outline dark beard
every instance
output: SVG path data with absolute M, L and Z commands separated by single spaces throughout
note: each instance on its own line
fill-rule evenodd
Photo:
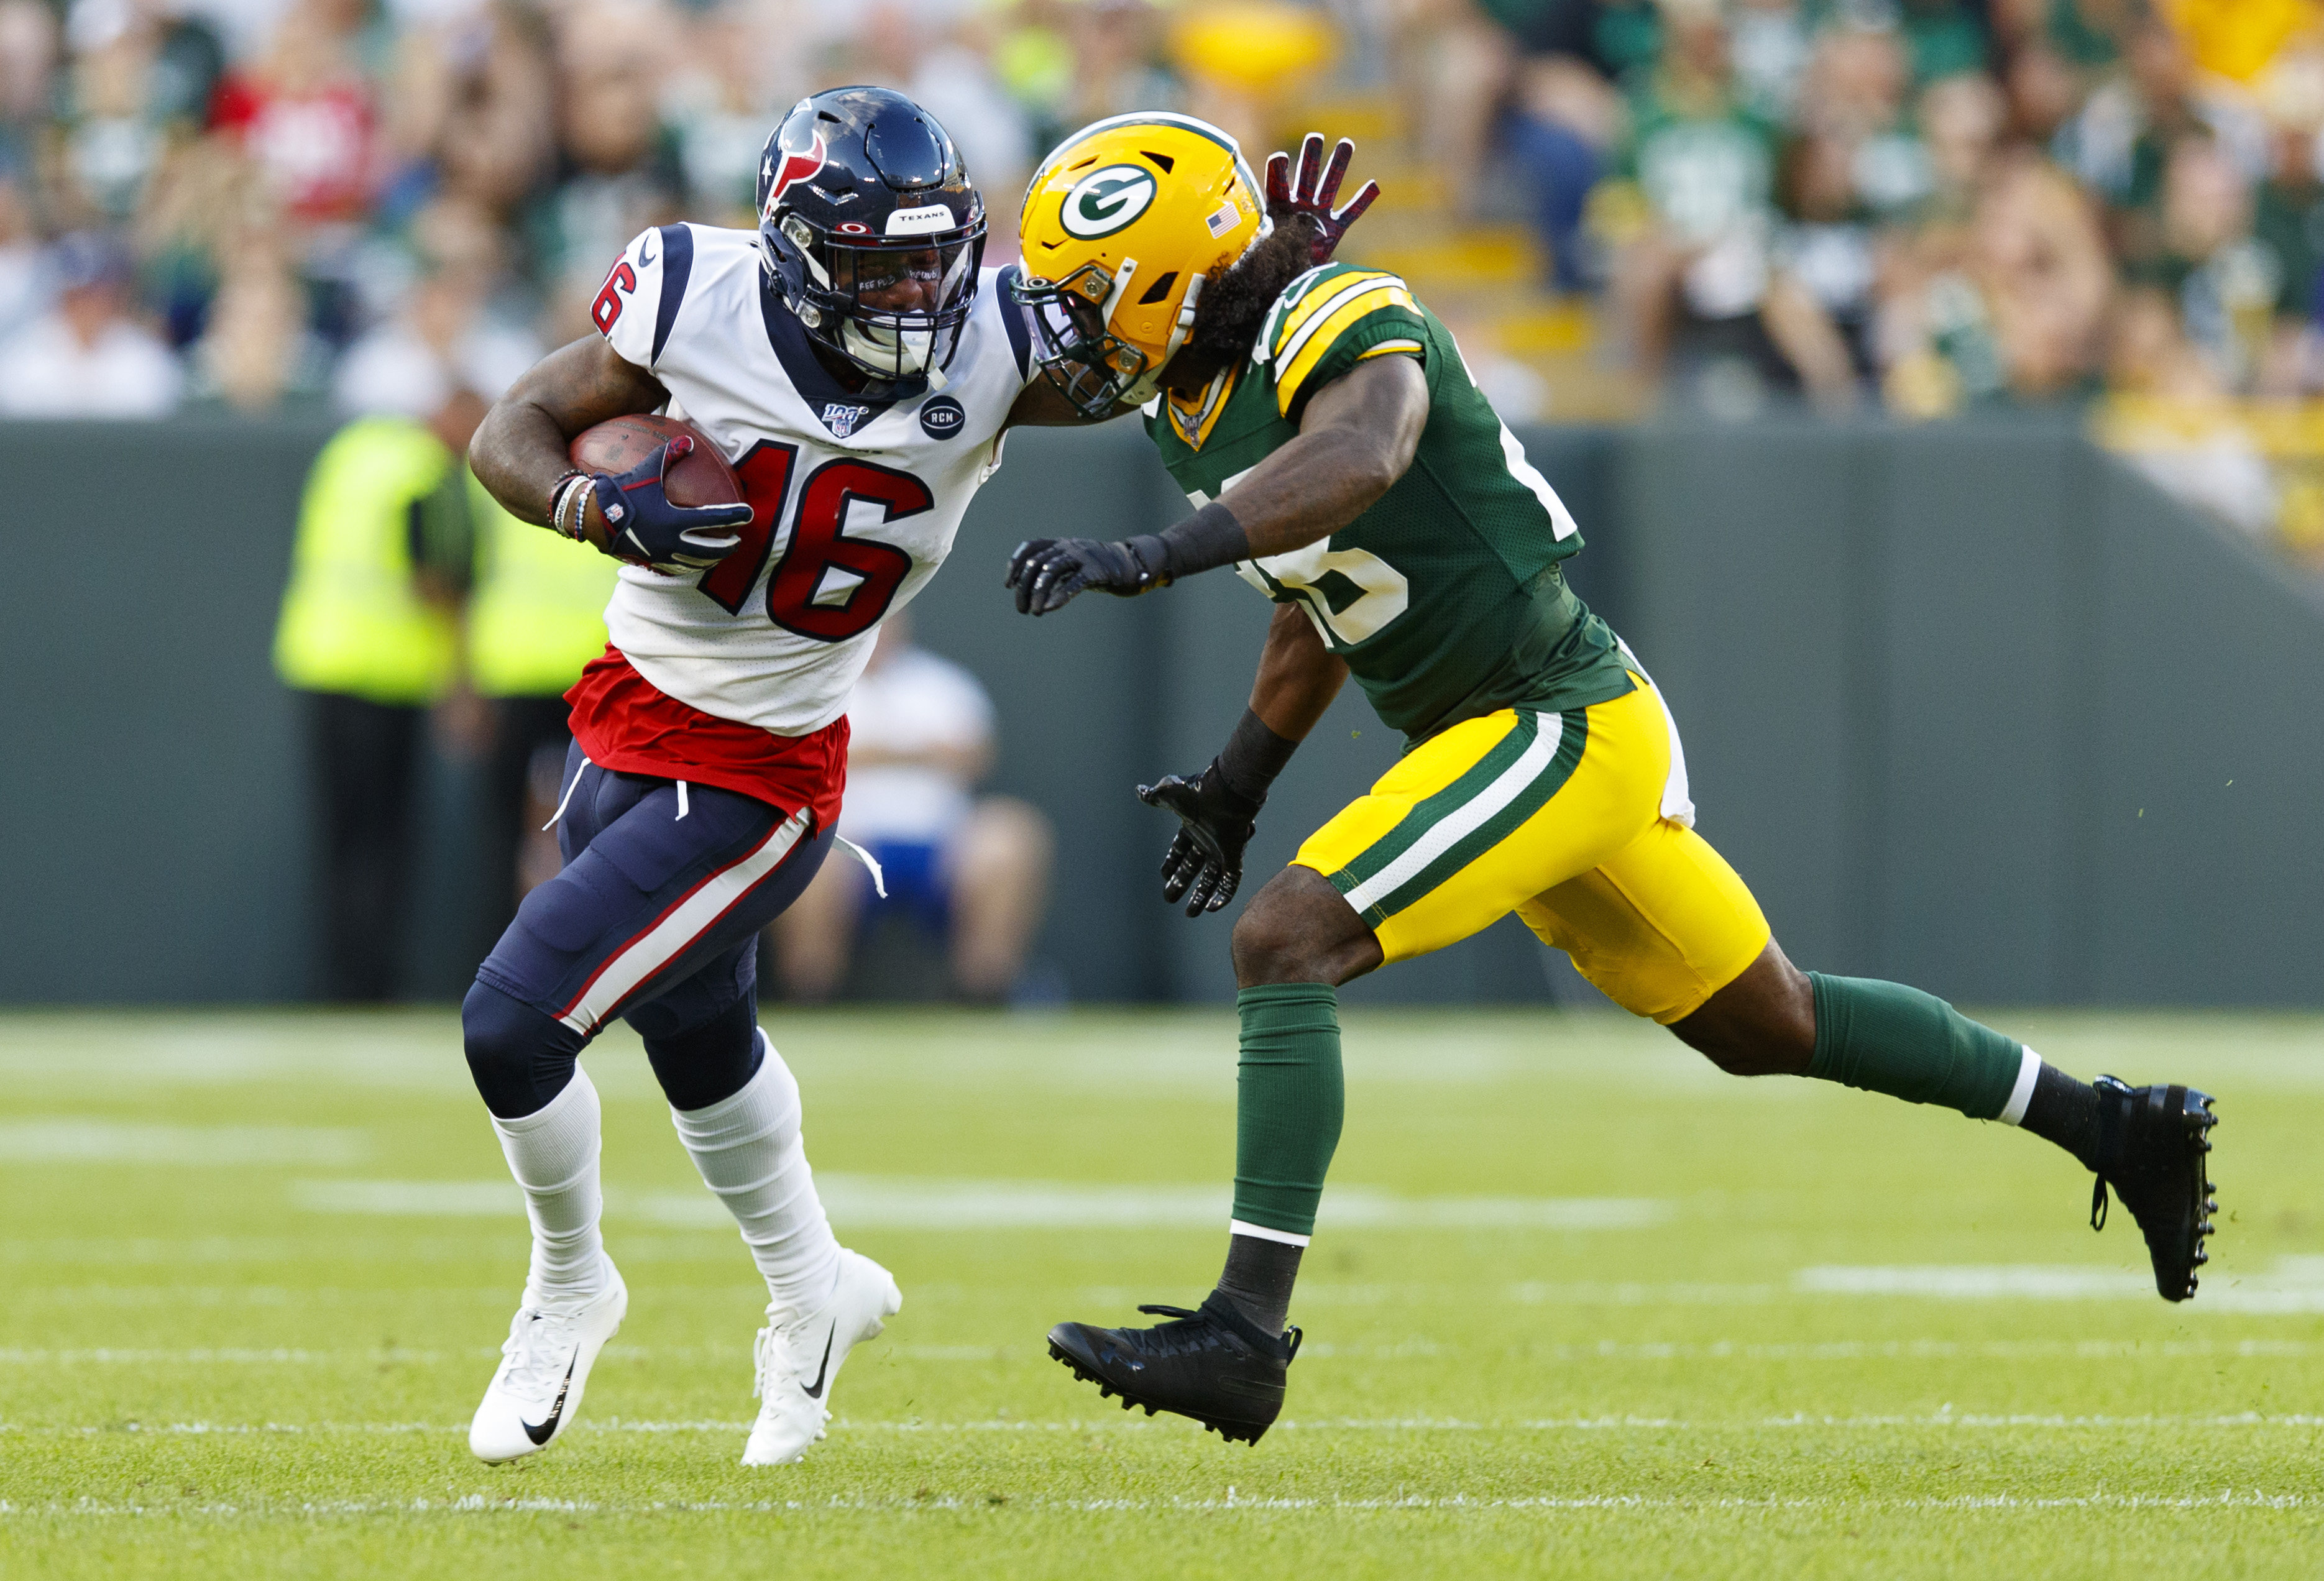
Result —
M 1265 317 L 1289 282 L 1314 267 L 1314 226 L 1301 215 L 1277 215 L 1274 231 L 1216 279 L 1205 283 L 1187 343 L 1171 362 L 1168 382 L 1171 388 L 1188 392 L 1207 384 L 1221 370 L 1250 354 Z

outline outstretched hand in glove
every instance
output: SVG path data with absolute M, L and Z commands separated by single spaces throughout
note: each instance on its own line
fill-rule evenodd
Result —
M 1242 873 L 1244 850 L 1255 830 L 1255 818 L 1263 802 L 1240 794 L 1228 786 L 1216 760 L 1193 781 L 1175 774 L 1152 786 L 1139 786 L 1136 795 L 1149 805 L 1166 808 L 1177 815 L 1182 823 L 1161 866 L 1164 899 L 1174 904 L 1185 897 L 1186 915 L 1193 918 L 1222 907 L 1235 896 Z
M 1369 180 L 1345 205 L 1333 207 L 1355 148 L 1351 140 L 1339 140 L 1327 167 L 1323 161 L 1322 134 L 1309 132 L 1303 140 L 1297 176 L 1293 178 L 1289 153 L 1278 151 L 1269 156 L 1266 176 L 1266 197 L 1268 214 L 1279 221 L 1289 214 L 1305 217 L 1317 232 L 1311 254 L 1314 264 L 1328 263 L 1346 232 L 1379 196 L 1378 183 Z
M 1138 539 L 1106 541 L 1085 538 L 1038 538 L 1021 543 L 1013 553 L 1004 586 L 1015 592 L 1018 612 L 1041 616 L 1062 607 L 1081 591 L 1100 591 L 1127 598 L 1168 583 L 1169 578 L 1163 567 L 1167 556 L 1158 538 L 1148 537 Z

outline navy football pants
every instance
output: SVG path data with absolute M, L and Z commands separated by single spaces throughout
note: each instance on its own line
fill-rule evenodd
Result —
M 556 878 L 532 890 L 485 961 L 462 1007 L 466 1052 L 480 1092 L 493 1115 L 511 1119 L 540 1110 L 569 1082 L 579 1052 L 608 1020 L 620 1016 L 640 1033 L 654 1071 L 674 1108 L 691 1111 L 738 1092 L 759 1068 L 755 999 L 758 933 L 807 887 L 833 843 L 806 811 L 791 813 L 736 792 L 587 767 L 578 744 L 568 752 L 559 840 L 566 864 Z

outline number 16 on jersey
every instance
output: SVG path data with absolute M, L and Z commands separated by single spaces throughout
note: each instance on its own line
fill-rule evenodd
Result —
M 912 474 L 855 458 L 840 458 L 823 463 L 801 484 L 783 554 L 766 580 L 765 610 L 772 623 L 804 639 L 836 643 L 859 636 L 881 620 L 914 565 L 910 555 L 891 545 L 846 534 L 850 510 L 859 504 L 878 509 L 881 524 L 930 510 L 935 501 L 926 483 Z M 797 445 L 761 440 L 733 468 L 754 513 L 739 548 L 701 578 L 699 590 L 732 614 L 740 614 L 768 563 L 798 455 Z

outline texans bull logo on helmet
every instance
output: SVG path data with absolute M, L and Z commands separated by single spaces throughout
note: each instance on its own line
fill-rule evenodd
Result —
M 766 165 L 768 193 L 761 216 L 771 216 L 786 190 L 796 183 L 809 180 L 822 170 L 827 160 L 827 148 L 825 140 L 809 121 L 806 146 L 795 149 L 787 143 L 779 144 L 777 152 L 781 157 L 779 165 L 770 155 Z

